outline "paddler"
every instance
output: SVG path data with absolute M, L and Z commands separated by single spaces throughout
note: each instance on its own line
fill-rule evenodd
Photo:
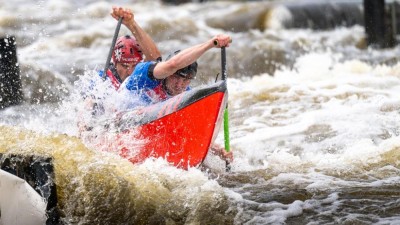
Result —
M 162 101 L 177 95 L 189 89 L 190 82 L 196 75 L 198 66 L 196 60 L 209 50 L 213 48 L 229 47 L 231 40 L 231 36 L 224 34 L 219 34 L 202 43 L 183 50 L 176 51 L 168 57 L 165 62 L 159 61 L 150 61 L 138 63 L 133 72 L 120 86 L 119 91 L 121 93 L 120 104 L 120 109 L 125 110 L 147 105 Z M 228 161 L 233 161 L 232 151 L 227 152 L 218 145 L 212 147 L 211 151 L 215 154 Z M 138 97 L 142 100 L 137 102 Z
M 111 81 L 115 88 L 118 89 L 121 83 L 131 74 L 138 63 L 145 61 L 161 61 L 161 55 L 156 45 L 152 39 L 139 25 L 134 19 L 134 15 L 131 10 L 127 8 L 117 7 L 112 8 L 111 16 L 117 20 L 122 17 L 122 22 L 131 32 L 133 36 L 127 35 L 119 37 L 117 40 L 112 53 L 112 62 L 107 72 L 107 76 Z M 103 76 L 103 70 L 99 75 Z
M 131 109 L 138 106 L 138 102 L 131 99 L 137 99 L 137 96 L 141 97 L 142 104 L 146 105 L 162 101 L 182 93 L 190 88 L 189 86 L 192 79 L 196 77 L 197 69 L 198 65 L 196 60 L 211 48 L 229 47 L 231 36 L 224 34 L 219 34 L 205 42 L 188 48 L 183 50 L 179 50 L 168 56 L 166 62 L 154 61 L 149 61 L 138 63 L 133 72 L 122 84 L 119 90 L 123 97 L 124 104 L 122 105 L 123 109 Z
M 133 71 L 135 67 L 139 62 L 148 61 L 161 61 L 161 55 L 156 45 L 152 39 L 140 26 L 135 20 L 134 14 L 130 9 L 121 7 L 113 6 L 110 15 L 117 20 L 122 17 L 122 23 L 131 31 L 132 36 L 128 35 L 122 36 L 117 39 L 112 52 L 112 61 L 108 69 L 105 77 L 110 80 L 115 89 L 118 89 L 121 84 Z M 104 106 L 101 97 L 91 92 L 82 93 L 84 99 L 85 107 L 84 111 L 90 111 L 92 116 L 82 116 L 86 114 L 81 112 L 78 121 L 79 136 L 81 136 L 82 132 L 91 131 L 93 127 L 91 124 L 95 122 L 97 117 L 104 114 Z M 99 72 L 100 77 L 103 77 L 104 70 Z M 89 89 L 95 89 L 94 84 L 89 87 Z

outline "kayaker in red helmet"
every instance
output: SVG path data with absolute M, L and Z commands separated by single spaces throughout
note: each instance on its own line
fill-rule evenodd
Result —
M 109 67 L 107 72 L 107 76 L 111 81 L 115 88 L 118 89 L 120 85 L 133 71 L 136 65 L 143 60 L 143 55 L 134 37 L 127 35 L 118 38 L 114 47 L 112 54 L 112 62 Z M 100 75 L 102 76 L 102 72 Z
M 112 62 L 107 71 L 107 76 L 111 81 L 115 88 L 118 89 L 120 85 L 133 71 L 136 65 L 144 60 L 148 61 L 155 60 L 161 60 L 161 55 L 154 42 L 148 34 L 138 25 L 134 19 L 134 15 L 130 9 L 119 7 L 113 7 L 112 10 L 111 16 L 117 20 L 121 17 L 123 18 L 122 23 L 132 32 L 133 36 L 127 35 L 118 38 L 114 47 L 112 54 Z M 99 73 L 102 77 L 103 72 Z
M 152 39 L 136 22 L 134 18 L 134 15 L 130 9 L 113 6 L 112 9 L 111 16 L 117 20 L 122 17 L 122 23 L 131 31 L 132 36 L 128 35 L 122 36 L 118 38 L 114 47 L 112 54 L 112 61 L 106 73 L 107 74 L 106 78 L 110 80 L 114 87 L 118 89 L 121 84 L 133 71 L 135 67 L 139 62 L 148 61 L 161 61 L 161 55 L 156 45 Z M 104 104 L 97 97 L 90 93 L 82 93 L 83 97 L 85 100 L 85 110 L 91 111 L 92 116 L 104 115 Z M 79 133 L 92 129 L 90 122 L 80 119 L 78 123 Z M 103 77 L 104 70 L 99 72 L 100 77 Z M 91 83 L 90 89 L 95 89 Z M 90 117 L 91 121 L 94 119 Z

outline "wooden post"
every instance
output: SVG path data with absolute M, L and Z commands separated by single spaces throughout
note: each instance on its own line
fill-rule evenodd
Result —
M 391 13 L 386 10 L 385 4 L 385 0 L 363 0 L 364 10 L 365 31 L 366 31 L 368 45 L 379 48 L 383 48 L 392 47 L 395 45 L 394 36 L 393 32 L 392 25 Z
M 399 25 L 398 18 L 400 18 L 400 14 L 399 10 L 400 6 L 398 2 L 395 1 L 390 4 L 390 21 L 391 27 L 390 25 L 391 31 L 391 38 L 392 44 L 393 46 L 397 45 L 398 39 L 397 37 L 399 29 L 398 30 Z
M 17 59 L 16 48 L 16 44 L 15 37 L 11 36 L 6 37 L 0 37 L 0 109 L 4 108 L 11 105 L 19 104 L 22 100 L 22 91 L 20 73 Z
M 368 45 L 376 46 L 381 48 L 385 46 L 384 39 L 385 34 L 384 19 L 384 4 L 385 6 L 384 0 L 364 0 L 364 11 L 365 29 L 367 37 L 367 41 Z

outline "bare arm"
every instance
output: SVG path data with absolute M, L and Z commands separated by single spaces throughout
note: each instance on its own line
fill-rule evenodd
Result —
M 231 39 L 229 35 L 220 34 L 205 42 L 188 48 L 181 51 L 166 62 L 162 62 L 158 63 L 154 69 L 153 74 L 155 78 L 159 79 L 163 79 L 171 75 L 176 72 L 176 71 L 189 65 L 196 61 L 199 57 L 203 55 L 205 52 L 214 47 L 228 47 Z
M 134 19 L 134 15 L 130 9 L 126 9 L 121 7 L 115 7 L 115 6 L 111 9 L 113 10 L 111 14 L 112 17 L 118 20 L 121 17 L 123 17 L 122 23 L 131 31 L 133 35 L 136 39 L 142 51 L 145 56 L 146 61 L 154 61 L 160 57 L 161 57 L 161 54 L 158 49 L 156 45 L 152 39 L 139 25 Z

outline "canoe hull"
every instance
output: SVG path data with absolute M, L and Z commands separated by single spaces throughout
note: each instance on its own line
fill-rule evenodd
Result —
M 203 89 L 193 90 L 174 97 L 165 102 L 147 107 L 130 114 L 136 116 L 136 126 L 122 125 L 125 129 L 117 136 L 117 140 L 120 150 L 119 154 L 134 163 L 139 163 L 150 157 L 158 158 L 161 157 L 165 159 L 176 167 L 187 169 L 187 168 L 197 166 L 203 162 L 218 132 L 223 115 L 223 111 L 226 106 L 226 82 L 221 82 Z M 124 120 L 132 123 L 133 119 L 128 116 Z M 132 146 L 132 140 L 136 141 Z M 137 114 L 141 115 L 138 120 Z

